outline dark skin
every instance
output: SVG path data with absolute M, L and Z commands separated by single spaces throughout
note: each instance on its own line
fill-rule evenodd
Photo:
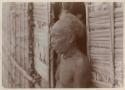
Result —
M 89 78 L 88 75 L 90 67 L 89 66 L 89 62 L 87 58 L 79 49 L 76 43 L 76 38 L 75 33 L 72 32 L 71 27 L 66 24 L 65 21 L 64 16 L 63 20 L 57 22 L 52 30 L 52 36 L 51 41 L 52 39 L 51 43 L 53 48 L 56 52 L 57 53 L 61 56 L 60 61 L 60 63 L 57 68 L 56 77 L 57 82 L 56 85 L 57 88 L 68 88 L 77 87 L 75 88 L 80 87 L 78 88 L 83 87 L 87 87 L 88 82 Z M 76 18 L 76 22 L 74 23 L 77 23 L 78 19 L 78 17 L 72 17 L 73 19 Z M 69 22 L 70 24 L 70 21 Z M 56 28 L 57 27 L 59 28 Z M 67 33 L 68 32 L 70 33 Z
M 85 28 L 86 24 L 86 15 L 85 11 L 86 13 L 85 8 L 85 4 L 82 2 L 68 2 L 60 3 L 62 2 L 57 2 L 53 5 L 54 9 L 54 14 L 55 18 L 54 16 L 54 22 L 56 22 L 60 19 L 59 18 L 61 11 L 62 13 L 63 5 L 61 4 L 67 4 L 67 6 L 65 5 L 64 8 L 67 9 L 65 7 L 73 7 L 67 10 L 69 11 L 69 12 L 76 16 L 80 19 L 84 26 L 84 30 L 83 28 L 84 33 L 82 38 L 77 41 L 79 44 L 79 48 L 83 54 L 84 53 L 86 55 L 87 55 L 87 51 L 86 40 L 86 26 Z

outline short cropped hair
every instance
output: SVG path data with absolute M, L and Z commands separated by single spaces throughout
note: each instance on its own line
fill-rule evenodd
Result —
M 73 39 L 72 41 L 76 42 L 77 40 L 78 39 L 83 37 L 83 25 L 81 21 L 73 15 L 69 13 L 66 13 L 62 14 L 60 18 L 53 26 L 51 32 L 52 37 L 54 34 L 55 33 L 59 33 L 64 34 L 62 35 L 68 39 Z M 70 36 L 74 36 L 71 38 L 70 37 Z M 60 39 L 62 38 L 60 37 L 59 37 Z

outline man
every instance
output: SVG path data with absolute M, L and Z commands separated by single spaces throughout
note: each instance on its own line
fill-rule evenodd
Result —
M 58 67 L 57 66 L 56 77 L 57 82 L 56 83 L 56 87 L 61 88 L 66 88 L 79 87 L 77 88 L 84 87 L 88 87 L 88 86 L 90 79 L 90 67 L 89 62 L 85 54 L 81 51 L 80 50 L 79 45 L 77 41 L 78 41 L 82 38 L 85 33 L 83 32 L 84 28 L 83 23 L 80 21 L 81 17 L 79 14 L 72 14 L 72 9 L 74 5 L 73 3 L 63 3 L 62 6 L 63 9 L 60 17 L 58 21 L 56 22 L 52 28 L 51 33 L 51 43 L 53 48 L 56 52 L 57 53 L 61 56 Z

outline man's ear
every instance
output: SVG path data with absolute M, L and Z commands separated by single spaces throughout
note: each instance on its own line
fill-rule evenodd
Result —
M 74 39 L 74 35 L 72 33 L 69 38 L 69 43 L 73 43 Z

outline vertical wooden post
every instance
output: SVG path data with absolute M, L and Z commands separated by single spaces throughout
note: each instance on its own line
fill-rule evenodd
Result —
M 90 58 L 89 45 L 90 41 L 89 40 L 89 31 L 90 33 L 89 26 L 89 18 L 88 11 L 89 13 L 88 8 L 88 3 L 85 3 L 86 13 L 86 27 L 87 31 L 86 29 L 87 33 L 86 32 L 87 36 L 87 56 L 89 60 L 89 63 L 90 61 L 91 63 Z
M 49 88 L 51 88 L 51 69 L 52 71 L 51 66 L 51 60 L 50 62 L 51 58 L 50 60 L 51 54 L 51 50 L 50 46 L 51 44 L 50 31 L 50 27 L 51 21 L 50 23 L 51 18 L 50 20 L 51 16 L 50 17 L 51 13 L 51 8 L 50 3 L 47 3 L 48 16 L 48 21 L 49 23 L 48 30 L 49 28 L 48 33 L 48 44 L 49 42 L 48 46 L 49 50 L 48 48 L 49 52 L 48 50 L 49 56 L 48 54 L 49 62 L 49 73 L 48 71 L 49 77 Z
M 115 83 L 114 84 L 115 76 L 115 42 L 114 37 L 115 39 L 114 34 L 114 3 L 111 3 L 111 10 L 110 15 L 111 29 L 111 40 L 110 38 L 111 44 L 111 54 L 112 64 L 113 78 L 112 87 L 113 87 Z
M 28 37 L 29 41 L 29 62 L 30 60 L 29 64 L 31 65 L 30 74 L 34 79 L 34 72 L 35 74 L 34 70 L 35 72 L 34 63 L 34 52 L 33 48 L 34 42 L 34 38 L 33 25 L 33 3 L 29 3 L 28 6 L 28 23 L 29 33 L 29 37 L 28 35 L 29 39 Z M 32 82 L 30 85 L 31 88 L 34 88 L 35 86 Z
M 54 53 L 51 46 L 51 42 L 50 42 L 49 46 L 50 44 L 49 48 L 50 46 L 49 51 L 50 56 L 49 54 L 50 57 L 50 61 L 49 59 L 50 65 L 49 63 L 50 67 L 50 87 L 53 88 L 54 88 L 55 81 L 54 78 L 54 63 L 53 58 L 54 60 L 53 54 L 54 56 L 53 52 Z M 51 32 L 51 28 L 54 23 L 53 12 L 54 14 L 53 9 L 53 4 L 51 2 L 50 7 L 50 21 L 49 34 L 49 40 L 51 41 L 51 34 L 50 36 Z

